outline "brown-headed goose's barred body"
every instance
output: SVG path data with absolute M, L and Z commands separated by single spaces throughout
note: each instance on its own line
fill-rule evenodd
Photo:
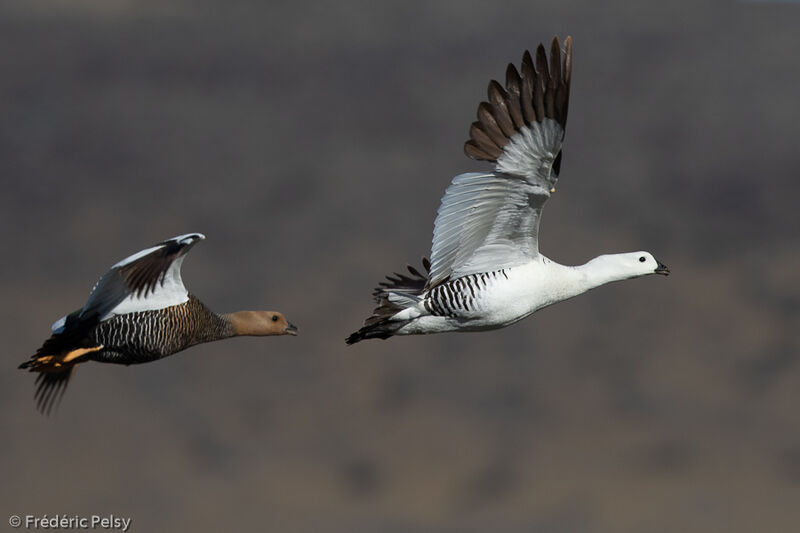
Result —
M 225 318 L 212 312 L 191 293 L 186 303 L 158 310 L 137 312 L 116 316 L 97 325 L 90 336 L 91 344 L 104 346 L 102 350 L 88 354 L 89 360 L 130 365 L 148 362 L 162 358 L 198 344 L 225 339 L 234 335 L 233 325 Z
M 130 365 L 153 361 L 176 353 L 194 345 L 244 335 L 295 335 L 298 329 L 286 321 L 281 313 L 274 311 L 243 311 L 220 315 L 213 312 L 184 288 L 180 273 L 183 258 L 194 244 L 205 237 L 200 233 L 179 236 L 137 253 L 114 265 L 96 285 L 83 308 L 57 321 L 53 326 L 53 334 L 29 360 L 19 366 L 39 374 L 35 399 L 40 410 L 48 414 L 60 397 L 77 364 L 92 361 Z

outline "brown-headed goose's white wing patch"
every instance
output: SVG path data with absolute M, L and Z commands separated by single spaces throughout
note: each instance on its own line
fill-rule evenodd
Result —
M 549 66 L 544 46 L 539 45 L 536 55 L 536 66 L 530 53 L 525 51 L 520 74 L 511 63 L 506 70 L 506 90 L 496 81 L 489 83 L 488 102 L 482 102 L 478 109 L 478 120 L 470 126 L 470 140 L 465 143 L 465 153 L 472 158 L 496 162 L 495 172 L 462 174 L 454 178 L 442 200 L 435 223 L 431 255 L 431 272 L 428 286 L 433 287 L 449 279 L 521 265 L 538 256 L 538 233 L 541 210 L 554 188 L 558 178 L 568 107 L 572 62 L 572 44 L 568 36 L 563 53 L 556 37 L 552 41 Z
M 80 314 L 82 320 L 94 316 L 101 321 L 116 315 L 160 309 L 184 303 L 188 300 L 189 296 L 181 277 L 181 265 L 186 254 L 196 242 L 205 238 L 201 233 L 191 233 L 169 239 L 159 244 L 136 253 L 114 265 L 96 284 Z M 52 325 L 63 327 L 66 317 Z

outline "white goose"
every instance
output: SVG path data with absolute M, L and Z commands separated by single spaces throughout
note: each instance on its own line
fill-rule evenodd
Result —
M 489 83 L 488 100 L 478 106 L 478 121 L 472 124 L 464 152 L 471 158 L 496 162 L 495 171 L 488 173 L 467 173 L 455 177 L 444 195 L 435 221 L 430 262 L 423 258 L 427 276 L 408 266 L 410 275 L 396 274 L 376 288 L 374 294 L 378 306 L 362 328 L 345 339 L 348 344 L 371 338 L 385 339 L 395 335 L 424 334 L 452 331 L 476 331 L 500 328 L 515 323 L 542 308 L 578 295 L 606 283 L 653 274 L 668 274 L 669 270 L 646 251 L 599 256 L 580 266 L 562 266 L 539 253 L 538 233 L 542 207 L 553 192 L 558 176 L 568 108 L 572 63 L 572 40 L 567 37 L 563 53 L 556 37 L 552 42 L 549 67 L 543 44 L 537 48 L 535 65 L 530 53 L 524 53 L 520 72 L 510 63 L 506 72 L 506 90 L 494 80 Z

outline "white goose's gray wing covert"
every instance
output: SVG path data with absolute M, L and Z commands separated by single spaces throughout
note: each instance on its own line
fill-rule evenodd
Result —
M 443 197 L 435 223 L 431 256 L 431 269 L 428 287 L 433 287 L 449 279 L 515 266 L 529 262 L 538 255 L 538 232 L 541 210 L 557 182 L 568 109 L 572 62 L 572 44 L 568 36 L 563 52 L 556 37 L 552 41 L 549 66 L 544 46 L 539 45 L 536 55 L 536 67 L 529 52 L 524 53 L 520 74 L 511 63 L 506 70 L 506 90 L 496 81 L 490 82 L 488 92 L 489 102 L 482 102 L 478 109 L 478 120 L 470 126 L 470 140 L 465 143 L 465 153 L 472 158 L 496 162 L 495 170 L 490 173 L 467 173 L 454 178 Z

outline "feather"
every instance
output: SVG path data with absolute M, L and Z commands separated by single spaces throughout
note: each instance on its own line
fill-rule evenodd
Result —
M 471 140 L 484 152 L 490 155 L 492 161 L 496 160 L 502 153 L 502 151 L 489 137 L 482 129 L 480 122 L 473 122 L 470 129 Z
M 530 52 L 526 50 L 523 55 L 522 66 L 522 84 L 521 103 L 526 123 L 530 124 L 537 121 L 537 112 L 533 105 L 535 100 L 534 96 L 537 79 Z
M 478 108 L 477 116 L 484 132 L 486 132 L 496 146 L 501 149 L 507 144 L 508 139 L 497 123 L 493 115 L 491 105 L 486 102 L 481 102 Z
M 506 103 L 508 95 L 499 83 L 492 79 L 489 85 L 488 91 L 489 103 L 491 104 L 492 114 L 505 137 L 506 137 L 504 145 L 517 132 L 509 113 Z
M 513 64 L 509 63 L 506 72 L 506 86 L 508 95 L 507 102 L 507 108 L 516 128 L 519 128 L 525 125 L 525 122 L 520 101 L 521 89 L 521 80 L 519 74 Z

